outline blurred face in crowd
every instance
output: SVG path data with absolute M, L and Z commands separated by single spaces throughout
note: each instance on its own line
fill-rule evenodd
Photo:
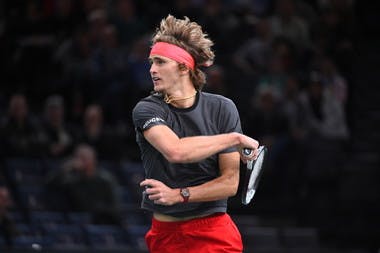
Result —
M 86 109 L 84 117 L 84 124 L 86 129 L 90 130 L 95 128 L 99 128 L 102 126 L 103 122 L 103 115 L 101 107 L 97 105 L 91 105 L 86 108 Z
M 56 105 L 52 105 L 47 107 L 47 118 L 51 126 L 52 126 L 55 128 L 57 128 L 61 126 L 63 122 L 64 114 L 64 110 L 62 106 Z
M 275 105 L 275 100 L 274 96 L 271 92 L 267 91 L 265 92 L 263 92 L 260 96 L 260 108 L 264 111 L 272 111 L 274 109 Z
M 101 108 L 99 106 L 95 105 L 92 105 L 88 107 L 85 112 L 85 122 L 89 124 L 90 125 L 92 125 L 97 124 L 95 125 L 101 124 L 103 119 L 102 112 Z
M 1 186 L 0 189 L 0 214 L 4 213 L 8 207 L 10 207 L 12 203 L 9 192 L 7 188 L 3 186 Z
M 96 166 L 96 156 L 94 151 L 91 147 L 85 146 L 79 146 L 76 150 L 74 156 L 74 160 L 75 166 L 77 170 L 82 172 L 87 176 L 91 176 L 95 172 Z
M 11 97 L 9 107 L 9 113 L 10 117 L 14 119 L 19 122 L 24 120 L 26 116 L 28 111 L 27 104 L 25 96 L 21 95 L 15 95 Z
M 102 45 L 106 48 L 115 48 L 119 45 L 117 31 L 115 27 L 111 25 L 107 25 L 103 30 L 102 36 L 101 37 Z

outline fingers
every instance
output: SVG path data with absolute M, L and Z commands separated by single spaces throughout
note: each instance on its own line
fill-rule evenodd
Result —
M 141 187 L 145 187 L 145 193 L 151 196 L 152 194 L 156 194 L 160 192 L 160 188 L 158 187 L 160 183 L 159 181 L 152 179 L 144 179 L 140 184 Z
M 149 194 L 148 198 L 150 198 L 148 199 L 155 201 L 153 200 L 158 200 L 163 197 L 162 196 L 160 193 L 155 193 L 157 194 Z
M 247 161 L 257 159 L 258 153 L 259 142 L 256 140 L 247 136 L 243 135 L 245 137 L 242 139 L 242 143 L 240 145 L 240 149 L 241 159 L 243 163 L 247 163 Z M 246 154 L 243 149 L 247 149 L 253 151 L 249 154 Z
M 173 199 L 172 201 L 171 193 L 172 189 L 168 187 L 160 181 L 152 179 L 144 179 L 140 184 L 140 186 L 145 187 L 145 191 L 144 192 L 150 200 L 152 200 L 155 204 L 166 205 L 170 205 L 174 204 Z
M 145 186 L 152 187 L 157 186 L 160 182 L 156 180 L 152 179 L 147 179 L 143 180 L 140 184 L 140 186 L 143 186 L 141 187 Z

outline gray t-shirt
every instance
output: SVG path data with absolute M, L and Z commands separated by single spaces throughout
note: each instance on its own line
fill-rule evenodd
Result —
M 198 92 L 195 103 L 192 107 L 184 109 L 176 108 L 164 102 L 161 94 L 155 94 L 141 100 L 135 107 L 133 111 L 133 119 L 136 131 L 136 139 L 141 151 L 141 155 L 146 178 L 155 179 L 160 181 L 172 188 L 177 188 L 194 186 L 199 185 L 219 177 L 218 153 L 208 158 L 195 163 L 171 163 L 143 137 L 143 131 L 157 125 L 166 125 L 177 134 L 179 138 L 185 137 L 205 135 L 213 135 L 232 132 L 242 132 L 239 115 L 235 105 L 231 100 L 219 95 L 202 92 Z M 143 193 L 142 208 L 152 211 L 178 217 L 183 217 L 196 215 L 211 214 L 217 212 L 226 212 L 227 206 L 227 199 L 209 202 L 187 203 L 181 203 L 170 206 L 164 206 L 155 204 Z M 234 152 L 237 148 L 228 148 L 220 153 Z

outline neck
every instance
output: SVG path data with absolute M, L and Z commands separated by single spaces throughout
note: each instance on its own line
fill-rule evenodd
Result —
M 186 92 L 180 95 L 173 95 L 165 94 L 164 97 L 164 101 L 168 104 L 170 104 L 176 107 L 181 108 L 186 108 L 190 107 L 194 104 L 196 97 L 197 92 L 194 88 L 192 91 Z

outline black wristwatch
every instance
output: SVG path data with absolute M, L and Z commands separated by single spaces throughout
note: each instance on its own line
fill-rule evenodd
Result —
M 189 200 L 190 196 L 190 192 L 188 188 L 181 188 L 180 191 L 180 195 L 181 195 L 183 199 L 183 203 L 187 203 Z

